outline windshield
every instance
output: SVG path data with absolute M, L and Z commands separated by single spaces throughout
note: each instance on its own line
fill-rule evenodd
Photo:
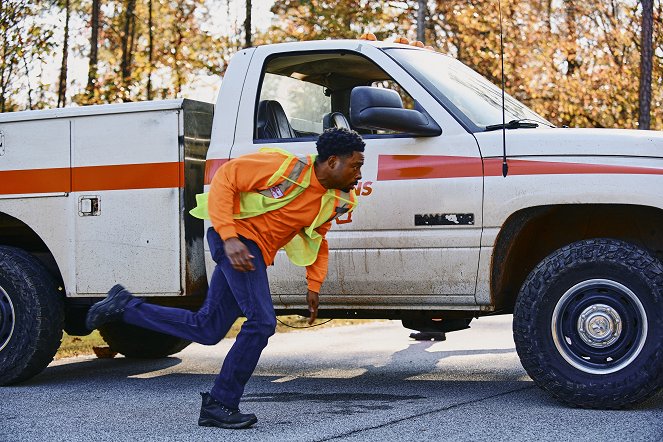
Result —
M 476 72 L 453 58 L 431 51 L 404 49 L 386 49 L 385 51 L 403 66 L 425 87 L 444 104 L 463 114 L 468 119 L 479 129 L 483 129 L 487 125 L 502 124 L 502 93 L 500 89 Z M 552 124 L 520 102 L 505 93 L 505 121 L 518 120 L 532 120 L 548 126 Z

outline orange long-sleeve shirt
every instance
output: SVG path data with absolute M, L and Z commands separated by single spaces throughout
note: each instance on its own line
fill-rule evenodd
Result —
M 284 160 L 284 156 L 274 152 L 265 152 L 241 156 L 226 163 L 217 172 L 212 180 L 209 197 L 208 210 L 212 224 L 223 240 L 240 235 L 255 242 L 261 250 L 266 265 L 271 265 L 278 250 L 284 246 L 302 229 L 312 224 L 320 209 L 321 199 L 327 190 L 319 182 L 313 169 L 309 187 L 285 206 L 258 216 L 242 219 L 233 219 L 233 213 L 239 213 L 239 193 L 267 189 L 267 182 L 278 169 Z M 328 261 L 328 246 L 325 236 L 331 225 L 331 221 L 315 230 L 324 237 L 316 261 L 306 268 L 308 290 L 319 292 L 327 273 Z

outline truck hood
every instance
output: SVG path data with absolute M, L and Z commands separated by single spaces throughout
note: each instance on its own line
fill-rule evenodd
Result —
M 552 155 L 567 156 L 619 156 L 663 158 L 663 131 L 615 129 L 540 128 L 535 129 L 523 129 L 507 130 L 506 143 L 507 155 L 511 157 L 526 156 L 548 156 Z M 502 132 L 498 131 L 474 133 L 478 142 L 484 157 L 494 157 L 502 155 Z

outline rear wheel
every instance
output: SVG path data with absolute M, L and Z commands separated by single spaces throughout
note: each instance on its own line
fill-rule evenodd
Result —
M 655 394 L 663 385 L 663 264 L 646 251 L 626 242 L 607 239 L 581 241 L 562 248 L 545 259 L 531 272 L 520 291 L 514 313 L 514 335 L 517 350 L 523 365 L 535 383 L 566 404 L 588 408 L 622 408 L 636 404 Z
M 12 247 L 0 246 L 0 385 L 10 385 L 29 379 L 43 370 L 52 360 L 61 342 L 64 319 L 64 303 L 51 274 L 35 257 L 20 249 Z
M 108 344 L 111 350 L 120 353 L 129 358 L 162 358 L 180 352 L 192 342 L 182 339 L 121 322 L 111 322 L 100 327 L 100 334 Z

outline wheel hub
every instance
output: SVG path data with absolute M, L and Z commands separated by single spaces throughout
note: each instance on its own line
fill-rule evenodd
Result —
M 622 329 L 622 323 L 621 318 L 617 311 L 611 307 L 605 304 L 595 304 L 586 308 L 579 316 L 577 326 L 578 334 L 585 343 L 594 348 L 604 348 L 613 344 L 619 339 Z
M 629 288 L 616 281 L 605 279 L 592 279 L 583 281 L 568 289 L 557 302 L 551 317 L 551 332 L 554 344 L 562 357 L 573 367 L 586 373 L 603 375 L 619 371 L 635 360 L 641 351 L 647 338 L 648 330 L 647 312 L 636 294 Z
M 13 305 L 8 295 L 1 286 L 0 288 L 0 350 L 1 352 L 11 339 L 13 333 L 15 321 L 15 314 Z

